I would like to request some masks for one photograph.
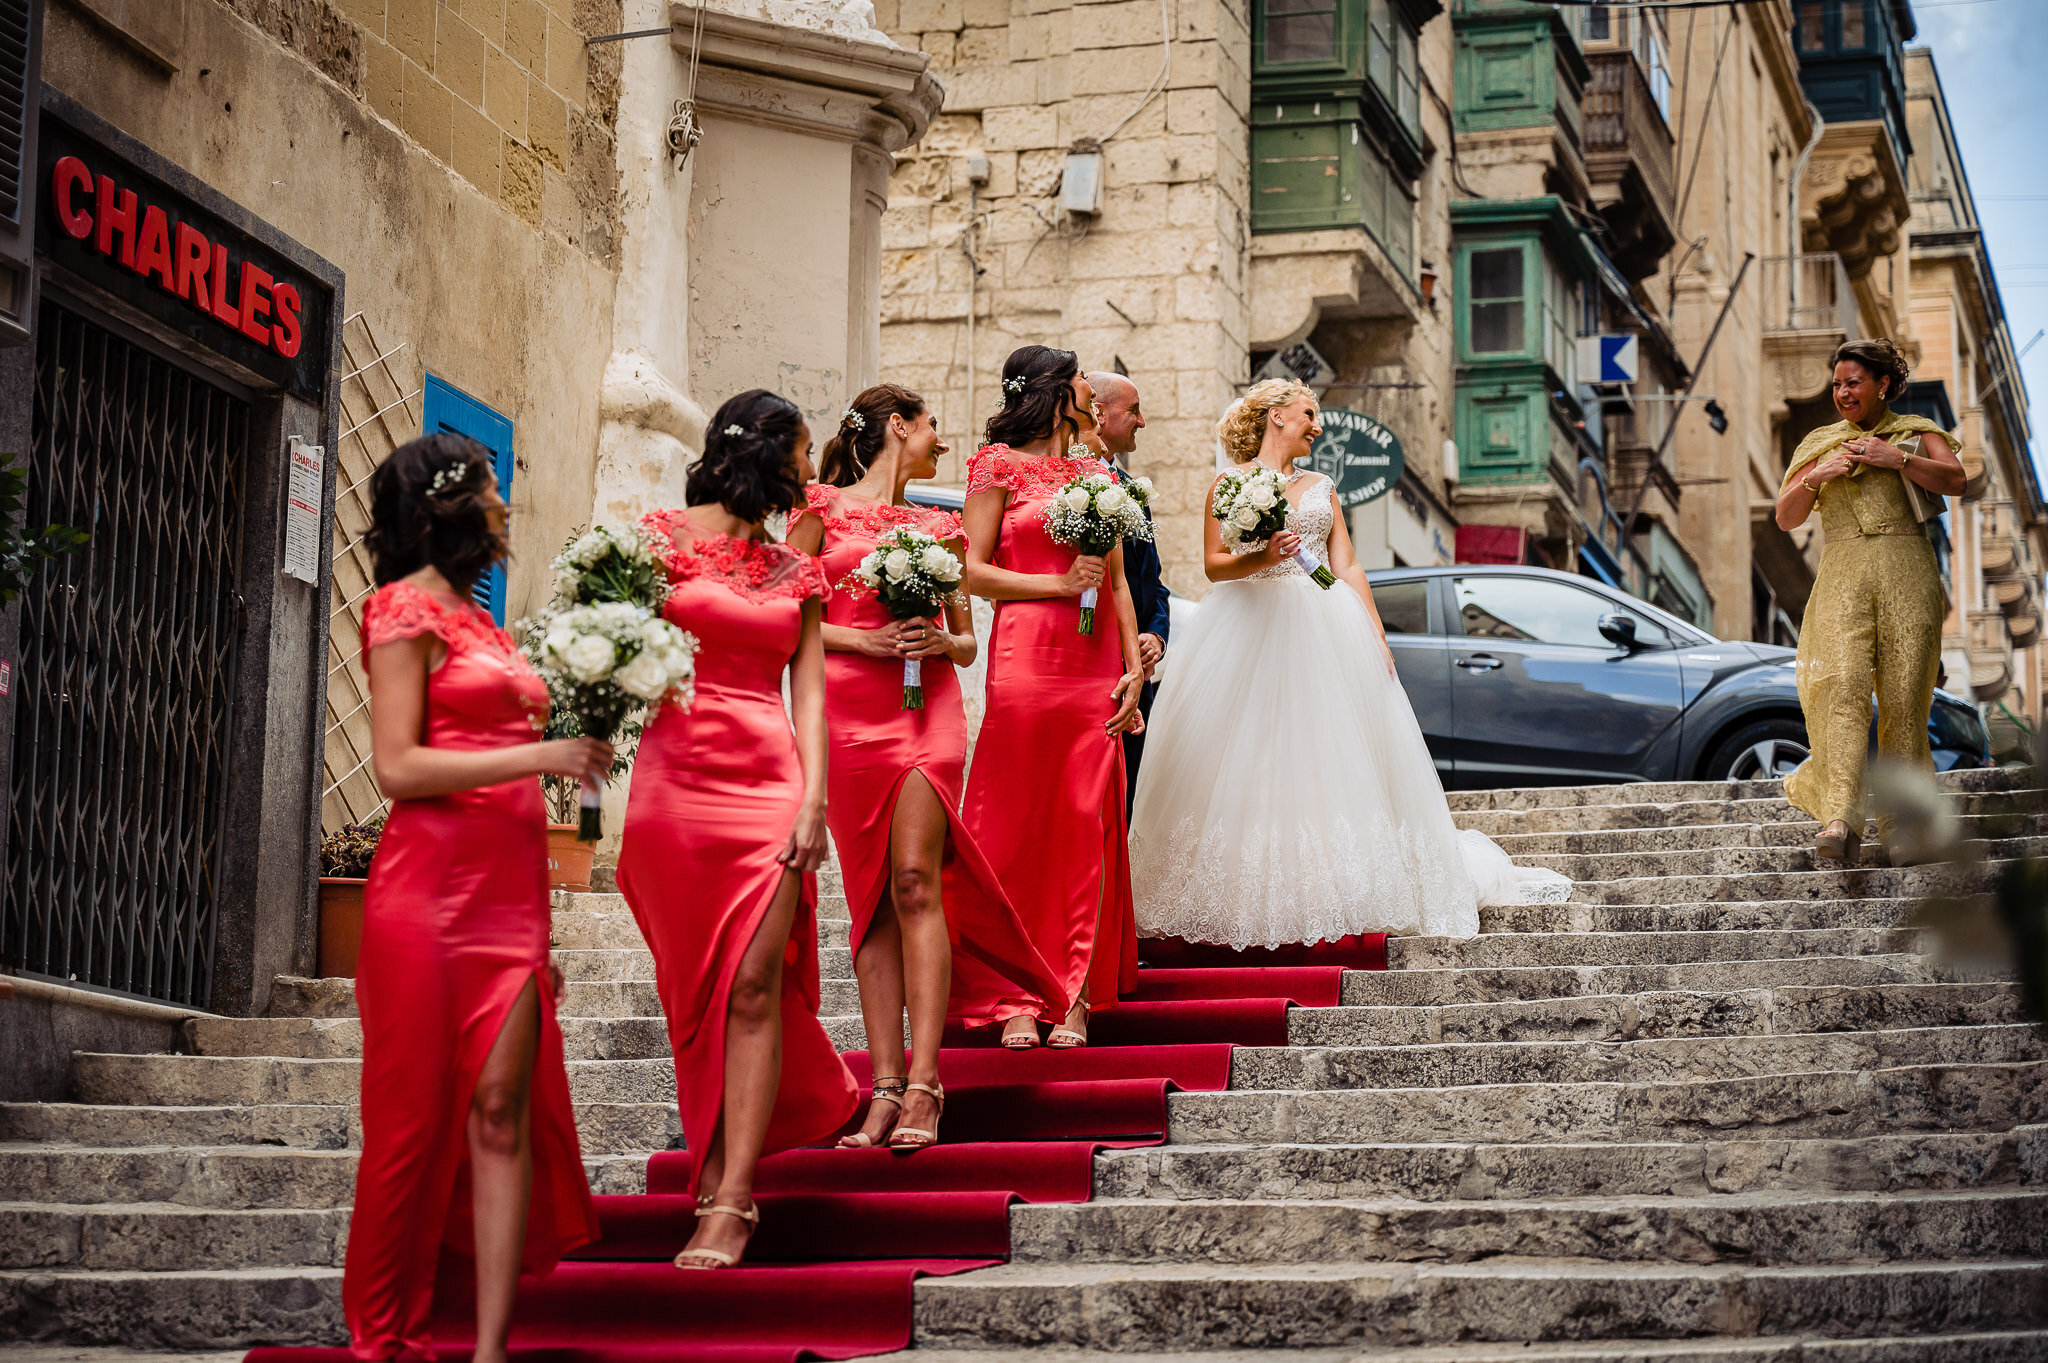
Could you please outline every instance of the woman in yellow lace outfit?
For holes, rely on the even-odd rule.
[[[1907,496],[1906,479],[1933,496],[1961,495],[1965,480],[1955,440],[1926,418],[1889,412],[1887,402],[1902,390],[1909,371],[1893,342],[1882,338],[1846,343],[1834,353],[1833,401],[1843,420],[1808,434],[1792,457],[1777,504],[1777,524],[1790,531],[1820,506],[1824,544],[1818,576],[1802,620],[1797,663],[1798,687],[1812,754],[1785,782],[1788,799],[1823,825],[1814,845],[1817,855],[1853,866],[1859,857],[1872,694],[1877,697],[1878,749],[1883,756],[1931,771],[1927,727],[1947,604],[1933,547]],[[1901,449],[1917,435],[1918,450]]]

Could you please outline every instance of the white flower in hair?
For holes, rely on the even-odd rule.
[[[1022,376],[1009,378],[1004,380],[1003,385],[1006,391],[1015,394],[1023,392],[1027,382]]]
[[[729,424],[724,430],[724,435],[737,437],[745,433],[743,429],[739,424]]]
[[[467,461],[444,466],[435,473],[428,492],[428,496],[437,496],[447,489],[458,487],[467,481],[470,465]]]
[[[867,424],[865,416],[849,406],[842,414],[842,422],[858,431],[864,431]]]

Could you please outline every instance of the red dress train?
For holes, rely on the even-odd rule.
[[[662,511],[644,518],[646,527],[679,538],[667,560],[672,590],[663,614],[701,643],[692,708],[665,706],[645,730],[636,757],[617,873],[619,886],[654,957],[657,985],[675,1058],[677,1091],[694,1186],[723,1114],[727,1004],[735,973],[772,902],[786,869],[778,862],[803,799],[804,779],[780,681],[800,641],[802,603],[826,590],[816,560],[783,545],[705,534],[690,543],[682,511]],[[763,1154],[811,1143],[838,1130],[852,1116],[859,1092],[820,1023],[815,878],[806,873],[784,961],[782,1074]]]
[[[1087,989],[1090,1012],[1105,1009],[1136,985],[1137,953],[1127,844],[1123,744],[1102,729],[1117,707],[1110,693],[1124,671],[1119,632],[1106,587],[1094,634],[1080,633],[1078,597],[998,602],[988,647],[987,703],[966,791],[963,820],[1070,999]],[[980,449],[969,463],[968,497],[1000,486],[1009,492],[991,564],[1019,573],[1062,574],[1072,565],[1078,551],[1051,539],[1041,516],[1053,492],[1078,475],[1107,471],[1098,460],[1024,456],[1004,445]]]
[[[903,710],[901,662],[834,650],[826,654],[830,748],[828,820],[848,897],[852,948],[857,952],[887,888],[890,871],[890,835],[899,792],[912,771],[923,775],[943,805],[949,822],[948,846],[942,870],[942,899],[955,959],[947,1013],[974,1029],[1024,1014],[1058,1022],[1071,1002],[1034,944],[959,814],[967,741],[965,713],[956,669],[944,659],[926,659],[922,668],[923,709]],[[809,487],[806,513],[819,519],[824,531],[820,560],[832,589],[825,604],[826,623],[860,629],[881,628],[893,619],[881,602],[837,589],[885,533],[905,526],[957,544],[963,535],[958,518],[944,511],[849,501],[837,487]]]
[[[384,1360],[408,1349],[431,1358],[429,1326],[441,1247],[472,1254],[467,1127],[471,1099],[484,1064],[521,989],[536,980],[541,1022],[530,1095],[533,1186],[521,1271],[545,1274],[567,1251],[596,1239],[599,1231],[581,1160],[548,971],[549,907],[544,814],[538,780],[524,779],[433,798],[394,801],[369,877],[356,990],[363,1040],[361,1099],[363,1131],[343,1282],[343,1303],[355,1357]],[[533,742],[545,720],[549,696],[508,635],[472,604],[439,598],[412,584],[397,581],[378,590],[364,606],[363,650],[431,632],[448,648],[444,663],[428,675],[424,743],[430,747],[472,751]]]

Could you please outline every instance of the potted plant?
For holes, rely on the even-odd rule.
[[[352,978],[356,972],[362,929],[364,892],[369,868],[384,828],[381,817],[369,823],[347,825],[323,837],[320,850],[321,863],[317,971],[321,978]]]

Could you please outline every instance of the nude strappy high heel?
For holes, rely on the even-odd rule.
[[[897,1107],[899,1114],[904,1105],[904,1095],[907,1091],[905,1077],[893,1076],[875,1079],[871,1086],[871,1105],[876,1102],[885,1102]],[[842,1149],[860,1149],[873,1148],[881,1144],[862,1130],[841,1138],[836,1147]]]
[[[1086,1047],[1090,1042],[1085,1032],[1076,1030],[1071,1026],[1063,1024],[1051,1030],[1046,1040],[1047,1047],[1051,1049],[1077,1049]],[[1076,1005],[1076,1010],[1081,1012],[1083,1026],[1085,1026],[1087,1013],[1085,1005]]]
[[[905,1152],[917,1150],[936,1143],[938,1118],[943,1114],[944,1094],[943,1085],[927,1085],[919,1083],[909,1083],[906,1090],[924,1092],[932,1097],[937,1110],[934,1117],[931,1129],[911,1128],[899,1126],[893,1131],[888,1141],[888,1149]]]
[[[740,1261],[738,1256],[720,1251],[700,1248],[683,1250],[673,1260],[674,1267],[687,1271],[732,1268]],[[699,1218],[715,1215],[728,1215],[748,1223],[750,1227],[749,1240],[753,1229],[759,1225],[759,1210],[751,1204],[745,1209],[713,1203],[696,1209],[694,1215]]]
[[[1037,1033],[1037,1024],[1034,1019],[1020,1018],[1011,1021],[1025,1020],[1031,1024],[1028,1028],[1014,1032],[1008,1030],[1009,1024],[1005,1023],[1005,1029],[1000,1038],[1000,1044],[1006,1049],[1017,1051],[1038,1048],[1041,1043]]]

